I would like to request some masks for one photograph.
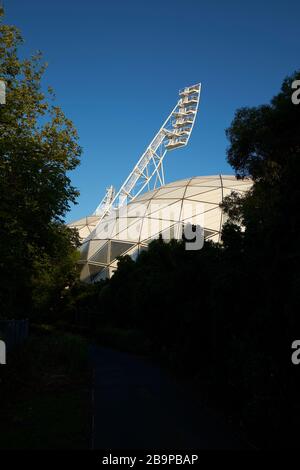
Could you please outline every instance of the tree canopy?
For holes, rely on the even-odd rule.
[[[78,141],[78,136],[73,124],[64,114],[60,107],[54,104],[54,93],[50,88],[45,92],[42,80],[46,66],[39,51],[29,58],[20,58],[20,51],[23,41],[20,31],[14,26],[4,24],[4,13],[2,8],[0,14],[0,78],[6,82],[6,104],[0,107],[0,310],[3,316],[20,315],[29,315],[32,308],[33,289],[36,284],[42,262],[44,275],[46,267],[55,262],[56,270],[60,262],[77,243],[73,233],[63,226],[63,218],[71,203],[75,202],[78,192],[72,185],[68,173],[78,165],[81,151]],[[70,245],[66,251],[66,243]]]

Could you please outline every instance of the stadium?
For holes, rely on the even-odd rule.
[[[201,227],[203,238],[220,243],[220,236],[225,217],[220,205],[233,191],[243,195],[253,184],[249,179],[238,180],[232,175],[198,176],[165,184],[163,161],[167,152],[187,145],[194,126],[200,99],[201,83],[185,88],[179,92],[179,99],[176,105],[117,193],[111,185],[93,214],[71,223],[69,227],[77,229],[81,240],[80,255],[81,280],[85,282],[96,282],[102,279],[110,278],[117,268],[118,257],[128,255],[135,259],[141,251],[146,249],[149,243],[160,236],[167,241],[171,239],[182,239],[183,231],[188,224]]]

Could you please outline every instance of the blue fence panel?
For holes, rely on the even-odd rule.
[[[29,323],[28,319],[18,320],[0,320],[0,339],[5,340],[7,350],[11,350],[16,346],[22,343],[27,339],[29,332]]]

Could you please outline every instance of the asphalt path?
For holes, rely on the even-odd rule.
[[[165,370],[147,359],[130,354],[92,345],[90,349],[90,357],[94,373],[92,396],[93,404],[93,415],[92,448],[97,449],[191,449],[242,449],[247,447],[239,437],[235,435],[223,418],[201,404],[192,386],[178,381]]]

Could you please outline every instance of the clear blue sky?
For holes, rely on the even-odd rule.
[[[67,216],[68,221],[92,213],[103,195],[106,187],[111,184],[118,188],[125,178],[176,102],[178,89],[201,80],[203,88],[198,118],[188,147],[166,154],[166,178],[168,182],[186,177],[232,171],[226,162],[226,140],[224,129],[229,126],[237,107],[261,104],[277,92],[283,78],[299,68],[300,48],[300,2],[295,0],[208,1],[196,0],[112,0],[72,0],[5,0],[6,21],[20,27],[26,40],[23,53],[42,50],[49,65],[44,82],[56,90],[57,102],[74,122],[79,132],[83,153],[81,166],[71,174],[72,182],[81,192],[78,203]]]

